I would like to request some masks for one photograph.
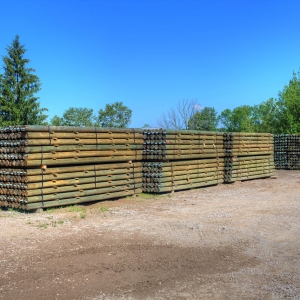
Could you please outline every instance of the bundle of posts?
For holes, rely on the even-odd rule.
[[[184,130],[177,131],[173,130],[154,129],[150,130],[60,126],[14,126],[0,129],[0,206],[18,208],[30,210],[124,197],[143,192],[157,193],[202,187],[226,182],[271,176],[274,168],[273,155],[273,136],[268,134],[230,133]],[[290,161],[295,160],[296,142],[294,148],[290,147]]]
[[[50,207],[68,205],[86,202],[96,201],[127,196],[142,192],[142,177],[141,179],[142,165],[140,162],[129,162],[125,163],[103,164],[88,165],[70,166],[50,167],[46,169],[34,169],[24,168],[20,169],[4,168],[0,169],[0,206],[18,208],[30,210]]]
[[[300,135],[296,134],[280,134],[278,135],[274,135],[274,161],[276,169],[287,169],[300,170]]]
[[[143,147],[143,131],[134,129],[119,129],[88,127],[48,126],[15,126],[0,129],[0,206],[26,209],[30,210],[34,209],[88,202],[131,195],[142,191],[141,163]]]
[[[275,169],[273,156],[269,155],[260,155],[262,156],[256,155],[258,156],[250,156],[226,157],[224,160],[225,169],[224,174],[224,182],[231,182],[252,179],[260,178],[269,177],[273,175]]]
[[[273,155],[274,148],[274,144],[273,135],[268,133],[224,133],[224,147],[226,156],[242,156],[265,155]]]
[[[172,130],[166,130],[160,129],[158,130],[148,130],[144,131],[144,141],[143,160],[181,160],[204,159],[224,156],[223,137],[223,133],[204,131],[182,130],[178,131]]]
[[[272,176],[274,172],[274,142],[272,134],[264,133],[224,133],[224,142],[225,154],[226,156],[224,162],[225,163],[224,182],[231,182]]]
[[[115,129],[91,127],[45,126],[15,126],[0,129],[0,166],[11,167],[34,167],[44,165],[49,165],[53,166],[60,165],[72,165],[93,163],[119,161],[141,160],[143,148],[143,137],[142,130],[130,129]]]
[[[209,158],[211,159],[173,161],[167,162],[143,162],[142,169],[143,175],[143,182],[142,186],[143,192],[154,193],[169,192],[179,190],[195,188],[223,183],[224,169],[224,158]]]

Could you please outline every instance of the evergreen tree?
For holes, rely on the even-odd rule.
[[[47,116],[42,113],[48,109],[40,108],[39,98],[34,95],[41,89],[41,84],[38,76],[34,75],[35,70],[26,65],[31,61],[23,57],[26,50],[20,43],[18,34],[16,36],[11,45],[6,48],[8,55],[3,57],[4,67],[3,65],[4,72],[0,77],[0,126],[19,125],[43,125]]]

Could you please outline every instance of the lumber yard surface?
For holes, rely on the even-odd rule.
[[[0,299],[28,299],[32,300],[51,299],[82,299],[86,300],[109,299],[291,299],[300,299],[300,172],[296,170],[277,170],[274,177],[220,185],[162,195],[140,195],[124,198],[117,201],[105,201],[85,206],[80,205],[48,209],[40,213],[22,213],[12,210],[0,211]]]

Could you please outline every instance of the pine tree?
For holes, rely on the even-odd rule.
[[[41,89],[41,84],[38,76],[34,75],[35,70],[26,65],[31,61],[23,57],[26,50],[20,43],[18,34],[16,36],[11,45],[6,48],[8,55],[3,57],[4,67],[3,65],[4,73],[0,77],[0,126],[19,125],[43,125],[47,116],[43,112],[48,110],[45,108],[40,108],[39,98],[34,95]]]

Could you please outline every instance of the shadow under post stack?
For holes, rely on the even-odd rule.
[[[224,156],[223,133],[194,131],[187,130],[183,131],[161,130],[145,130],[144,135],[143,166],[143,192],[152,193],[159,193],[200,187],[218,184],[223,182],[224,160]]]
[[[296,134],[281,134],[279,135],[274,135],[274,157],[275,165],[276,169],[285,169],[300,170],[300,135]]]
[[[274,142],[272,134],[264,133],[224,133],[224,145],[226,157],[224,162],[225,166],[224,182],[232,182],[258,178],[269,177],[273,175],[275,167],[274,164]]]
[[[33,209],[80,203],[133,195],[142,191],[141,164],[143,145],[143,136],[142,131],[131,129],[117,129],[86,127],[25,126],[0,128],[0,206],[27,209]]]

